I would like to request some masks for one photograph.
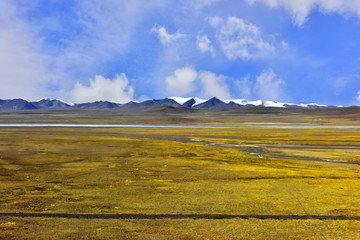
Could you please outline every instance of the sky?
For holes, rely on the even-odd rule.
[[[159,99],[171,96],[230,99],[267,100],[294,103],[312,103],[349,106],[360,105],[360,0],[159,0],[0,0],[0,99],[22,98],[30,101],[44,98],[59,99],[73,103],[91,102],[100,100],[121,103],[151,99]]]

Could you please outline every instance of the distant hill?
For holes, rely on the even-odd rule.
[[[139,103],[133,102],[129,102],[119,107],[122,109],[127,109],[127,110],[140,108],[144,108],[154,106],[162,106],[171,107],[175,107],[177,108],[182,107],[179,103],[173,100],[174,99],[164,98],[166,99],[152,100],[147,100]]]
[[[21,99],[13,99],[11,100],[0,100],[0,110],[34,110],[38,108],[25,100]]]
[[[35,102],[30,102],[32,105],[36,107],[36,109],[64,109],[69,108],[72,106],[59,100],[42,99],[42,100]]]
[[[78,109],[92,110],[101,109],[112,109],[117,108],[121,105],[119,104],[106,101],[95,101],[97,102],[89,103],[76,104],[71,108]]]
[[[210,108],[228,108],[232,106],[228,104],[215,97],[212,98],[202,103],[198,104],[194,106],[194,105],[191,107],[199,109]]]
[[[29,110],[68,110],[75,109],[90,110],[104,110],[108,109],[115,110],[123,110],[144,109],[156,107],[168,107],[177,109],[179,108],[190,109],[222,109],[252,107],[291,108],[313,109],[332,108],[337,108],[334,106],[320,105],[315,103],[307,104],[300,104],[284,103],[272,101],[264,101],[260,100],[254,101],[249,101],[245,99],[236,99],[224,100],[214,97],[207,100],[196,98],[168,97],[170,98],[148,100],[141,102],[136,102],[132,101],[125,104],[120,104],[107,101],[99,101],[88,103],[83,103],[71,105],[60,100],[54,99],[53,100],[47,99],[43,99],[39,101],[28,102],[28,101],[21,99],[0,100],[0,111]]]

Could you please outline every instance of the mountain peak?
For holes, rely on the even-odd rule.
[[[140,102],[131,101],[125,104],[119,104],[107,101],[97,101],[90,103],[83,103],[71,105],[56,99],[44,99],[37,101],[31,102],[21,99],[0,100],[0,110],[35,110],[39,109],[44,110],[80,109],[89,110],[114,109],[127,109],[129,110],[139,108],[146,108],[155,106],[159,107],[186,108],[202,109],[217,108],[228,108],[251,107],[266,107],[289,108],[303,108],[312,109],[334,107],[332,106],[320,105],[315,103],[305,104],[284,103],[273,101],[265,101],[261,100],[251,101],[244,99],[233,99],[225,100],[214,97],[207,100],[193,97],[184,98],[182,97],[167,97],[169,98],[148,100]]]
[[[68,104],[56,99],[52,99],[46,98],[47,99],[42,99],[39,101],[29,102],[37,108],[35,109],[63,109],[71,107],[72,106]]]

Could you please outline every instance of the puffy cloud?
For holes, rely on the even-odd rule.
[[[258,76],[255,83],[254,90],[255,95],[259,96],[262,100],[270,100],[274,101],[278,100],[282,97],[284,81],[280,78],[277,77],[275,73],[271,70],[267,70],[262,73],[262,74]]]
[[[165,79],[165,83],[167,88],[167,93],[174,96],[183,97],[191,96],[194,97],[198,97],[206,99],[213,97],[217,97],[223,99],[231,99],[231,94],[227,82],[232,81],[235,88],[233,92],[237,98],[241,98],[250,99],[259,98],[263,100],[270,100],[277,101],[284,97],[284,93],[283,89],[285,82],[274,73],[271,69],[263,71],[259,76],[257,76],[255,81],[251,81],[249,75],[240,80],[229,79],[228,77],[222,75],[218,75],[212,72],[206,71],[197,71],[191,67],[186,67],[184,68],[180,68],[174,71],[175,72]],[[358,98],[360,99],[360,94]]]
[[[219,75],[209,71],[197,71],[191,67],[186,67],[175,70],[174,73],[166,78],[165,82],[167,89],[167,93],[174,96],[183,97],[189,97],[187,96],[198,97],[208,99],[212,97],[217,97],[221,99],[231,99],[231,95],[228,84],[229,80],[233,82],[233,88],[232,92],[236,98],[270,100],[275,101],[280,100],[285,97],[284,94],[284,89],[285,82],[280,78],[270,69],[264,71],[252,81],[249,75],[242,79],[238,80],[228,78],[227,76]],[[359,92],[359,103],[360,101],[360,90]]]
[[[206,34],[202,35],[197,35],[197,45],[198,49],[202,52],[209,52],[213,55],[215,55],[215,50],[211,43],[211,42]]]
[[[229,17],[225,23],[219,25],[218,29],[217,38],[225,54],[228,58],[232,60],[240,58],[243,59],[251,59],[260,58],[265,56],[275,51],[275,47],[270,43],[264,40],[260,31],[258,27],[240,18],[234,17]]]
[[[352,14],[357,14],[360,18],[360,1],[354,0],[247,0],[249,3],[260,2],[268,5],[273,8],[278,7],[282,7],[286,9],[291,12],[293,19],[294,23],[299,26],[303,24],[306,20],[306,19],[310,12],[314,9],[319,9],[321,12],[326,13]]]
[[[286,97],[284,91],[283,86],[284,88],[285,83],[282,78],[277,77],[275,73],[270,69],[264,71],[253,81],[249,75],[240,80],[234,80],[234,89],[236,93],[237,98],[249,99],[256,100],[256,99],[277,101],[282,99]]]
[[[185,36],[187,35],[177,32],[173,34],[168,33],[165,27],[161,26],[156,26],[152,28],[151,32],[153,32],[157,34],[160,41],[163,45],[164,45],[168,44],[174,41],[179,39],[187,37]]]
[[[193,92],[195,89],[195,79],[196,81],[198,75],[196,71],[192,68],[190,67],[186,67],[184,68],[178,69],[171,75],[166,78],[165,83],[166,81],[167,90],[168,94],[172,95],[181,96],[187,95],[189,93]]]
[[[178,69],[171,75],[167,77],[165,81],[167,88],[168,94],[179,96],[179,97],[186,96],[189,94],[195,94],[199,97],[206,98],[216,97],[225,99],[230,98],[230,93],[225,81],[226,77],[221,75],[217,75],[211,72],[205,71],[197,71],[190,67],[186,67]]]
[[[129,82],[127,78],[123,72],[122,74],[116,75],[114,79],[107,79],[102,76],[96,76],[95,79],[90,79],[90,86],[85,86],[80,83],[76,83],[74,88],[71,93],[71,98],[73,102],[78,103],[99,101],[101,100],[105,101],[109,101],[119,103],[124,103],[128,102],[132,100],[134,95],[134,90],[132,86],[129,86]]]
[[[201,88],[202,88],[200,96],[203,98],[210,98],[215,96],[216,97],[223,99],[229,99],[230,95],[228,87],[225,82],[225,77],[221,75],[217,75],[211,72],[204,71],[199,73],[199,79],[201,83]]]

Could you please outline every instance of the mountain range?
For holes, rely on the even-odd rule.
[[[142,108],[157,107],[155,106],[178,108],[207,109],[216,108],[232,108],[255,107],[266,107],[289,108],[305,108],[309,109],[326,108],[335,108],[335,106],[320,105],[315,103],[307,104],[298,104],[284,103],[272,101],[264,101],[260,100],[254,101],[250,101],[243,99],[238,99],[224,100],[214,97],[207,100],[196,98],[168,97],[170,98],[148,100],[141,102],[134,102],[132,101],[124,104],[120,104],[106,101],[98,101],[89,103],[73,104],[69,104],[57,99],[43,99],[39,101],[28,102],[28,101],[21,99],[0,100],[0,110],[6,111],[17,110],[69,110],[74,109],[93,110],[110,109],[129,110]]]

